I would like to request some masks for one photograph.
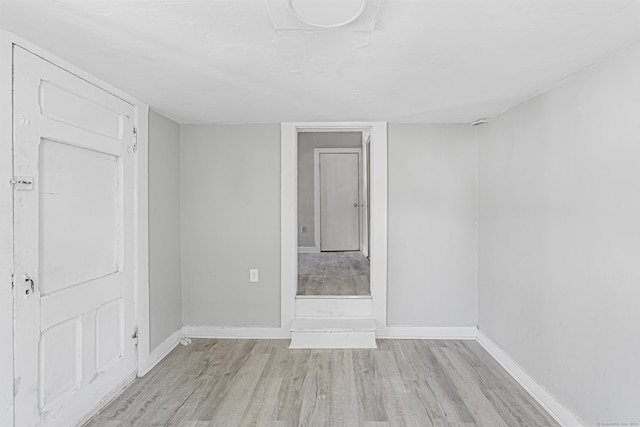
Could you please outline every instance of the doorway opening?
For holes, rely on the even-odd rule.
[[[297,296],[370,296],[370,270],[367,246],[369,238],[366,223],[368,216],[368,196],[365,186],[368,181],[368,163],[363,156],[367,153],[364,147],[367,137],[364,132],[307,132],[298,134],[298,189],[298,269]]]
[[[346,298],[366,298],[370,301],[374,318],[379,325],[386,325],[387,214],[387,124],[382,122],[341,123],[282,123],[281,128],[281,285],[281,327],[286,328],[296,315],[296,299],[301,298]],[[322,189],[322,162],[358,164],[358,173],[357,199],[349,202],[349,208],[357,212],[355,216],[356,246],[351,251],[337,247],[324,246],[322,231],[323,225],[322,212],[316,215],[316,209],[322,209],[322,191],[314,192],[312,200],[319,196],[321,202],[316,206],[314,202],[307,203],[313,207],[312,212],[301,206],[312,196],[300,194],[298,187],[304,185],[301,180],[308,179],[300,175],[298,164],[299,160],[300,141],[321,133],[346,134],[357,134],[357,147],[313,147],[318,148],[350,149],[357,157],[321,158],[322,154],[348,155],[349,150],[342,153],[317,151],[313,154],[318,156],[319,178],[312,181]],[[344,254],[356,251],[369,265],[369,292],[360,292],[349,295],[337,295],[331,290],[328,295],[320,293],[310,295],[299,292],[298,280],[299,272],[303,267],[298,261],[311,255]],[[350,220],[337,220],[342,225]],[[344,172],[334,172],[332,176],[339,175]],[[355,229],[352,223],[349,228]],[[329,182],[329,186],[337,184]]]

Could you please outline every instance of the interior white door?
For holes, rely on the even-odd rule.
[[[16,176],[14,206],[15,401],[15,421],[17,426],[72,426],[84,418],[110,393],[135,375],[136,365],[134,327],[133,152],[133,108],[130,104],[23,49],[14,47],[14,172]]]
[[[359,209],[360,205],[359,194],[359,153],[321,153],[319,157],[320,171],[320,247],[322,251],[340,251],[359,250]]]

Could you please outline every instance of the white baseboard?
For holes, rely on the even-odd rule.
[[[318,253],[320,252],[319,248],[315,247],[298,247],[298,252],[301,253]]]
[[[583,427],[584,425],[579,419],[561,404],[558,400],[533,378],[501,348],[482,332],[478,330],[477,341],[481,345],[539,404],[553,416],[560,425],[570,427]]]
[[[150,353],[146,365],[139,370],[138,375],[140,377],[144,376],[172,351],[180,342],[180,341],[184,336],[184,328],[180,328],[173,333],[154,349]]]
[[[477,335],[477,329],[475,326],[469,327],[427,327],[405,326],[388,326],[378,325],[376,336],[383,339],[469,339],[467,340],[476,339]]]
[[[233,338],[256,339],[290,339],[290,332],[288,328],[272,328],[250,327],[228,327],[206,326],[184,326],[184,336],[191,338]]]
[[[376,338],[387,339],[476,339],[477,333],[476,327],[423,327],[401,326],[378,326],[376,334]],[[184,336],[191,338],[234,338],[238,339],[242,338],[251,339],[291,339],[291,333],[289,328],[232,327],[203,326],[185,326],[184,331]]]

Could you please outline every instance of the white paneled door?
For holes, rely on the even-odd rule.
[[[360,207],[359,190],[359,153],[321,153],[319,158],[320,174],[320,247],[322,251],[347,251],[360,249],[359,228]]]
[[[107,396],[135,374],[136,360],[134,333],[133,149],[134,138],[132,105],[23,49],[14,47],[14,198],[15,404],[16,426],[70,426],[78,423]]]

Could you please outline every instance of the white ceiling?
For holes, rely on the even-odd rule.
[[[480,117],[490,117],[545,90],[570,75],[624,47],[640,41],[640,16],[637,0],[367,0],[367,12],[350,26],[330,31],[314,31],[289,16],[277,16],[286,0],[142,0],[116,1],[90,0],[0,0],[0,26],[152,105],[154,109],[182,123],[379,120],[398,122],[448,123],[469,122]],[[322,0],[330,11],[331,2]]]

